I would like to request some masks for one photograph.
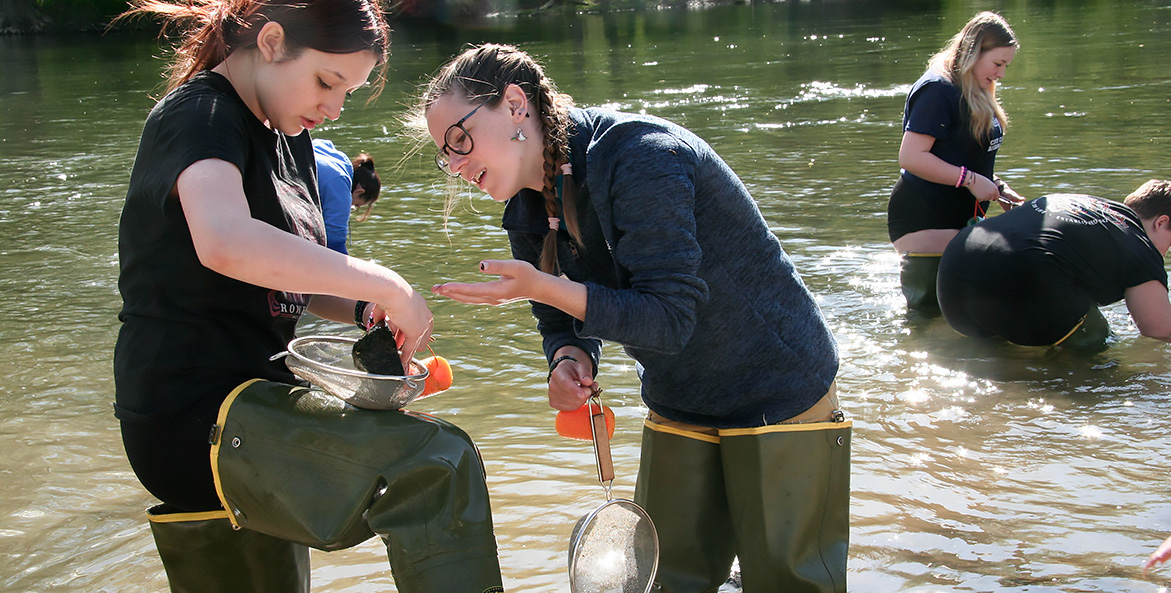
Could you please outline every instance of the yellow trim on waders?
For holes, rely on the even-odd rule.
[[[160,515],[148,514],[148,521],[152,523],[172,523],[201,521],[230,518],[228,512],[222,509],[215,511],[187,512],[169,513]]]
[[[1052,346],[1057,346],[1069,338],[1081,328],[1085,323],[1089,315],[1087,314],[1082,317],[1075,325],[1070,331],[1061,338],[1052,344]]]
[[[217,416],[214,439],[211,444],[210,455],[211,468],[213,475],[213,480],[216,493],[224,509],[228,509],[229,505],[224,495],[221,482],[218,463],[219,452],[222,441],[222,434],[230,408],[241,392],[248,387],[263,379],[253,379],[241,384],[230,392],[221,405]],[[233,513],[225,512],[234,529],[241,529]]]
[[[900,255],[907,257],[941,257],[943,252],[905,252]]]
[[[773,433],[786,432],[797,432],[827,430],[852,427],[852,419],[847,419],[839,422],[818,422],[768,425],[759,427],[749,428],[721,429],[719,433],[720,437],[751,436]]]
[[[656,432],[665,433],[692,439],[710,443],[719,444],[720,440],[719,436],[672,427],[654,422],[649,419],[644,419],[644,427]]]

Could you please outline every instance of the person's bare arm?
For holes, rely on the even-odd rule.
[[[1125,302],[1131,316],[1142,335],[1164,341],[1171,342],[1171,301],[1169,301],[1167,288],[1158,281],[1151,281],[1129,288],[1125,292]]]
[[[379,303],[404,335],[403,355],[405,360],[426,344],[431,333],[433,319],[424,299],[396,272],[375,263],[346,256],[252,218],[245,195],[240,171],[232,164],[217,158],[195,162],[181,173],[176,183],[181,203],[198,257],[203,265],[221,274],[244,282],[277,290],[315,295],[330,295]],[[327,300],[322,308],[330,319],[346,318],[337,302]]]
[[[899,150],[899,166],[918,177],[934,183],[953,186],[957,183],[961,170],[959,166],[953,165],[941,159],[930,151],[936,139],[929,135],[905,130]],[[979,201],[997,200],[1000,195],[997,185],[991,180],[975,172],[971,172],[976,177],[967,188]]]

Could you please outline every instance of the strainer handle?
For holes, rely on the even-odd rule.
[[[592,438],[594,445],[596,464],[598,469],[599,479],[603,486],[614,481],[614,472],[612,458],[609,443],[609,435],[604,408],[601,403],[598,394],[602,390],[598,389],[588,402],[590,414]]]

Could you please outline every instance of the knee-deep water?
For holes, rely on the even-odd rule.
[[[1150,177],[1170,178],[1171,3],[1166,0],[965,2],[830,1],[689,5],[520,17],[492,16],[460,28],[397,23],[386,91],[371,105],[358,92],[340,120],[314,130],[348,153],[370,152],[385,184],[372,218],[352,225],[351,254],[393,266],[421,291],[442,280],[475,280],[480,259],[508,257],[498,204],[469,192],[446,224],[441,211],[445,190],[428,145],[419,150],[402,136],[401,119],[421,79],[468,42],[510,42],[542,57],[552,78],[581,105],[604,105],[668,117],[703,136],[743,178],[823,309],[840,345],[839,395],[854,424],[849,588],[863,593],[959,591],[1166,591],[1171,567],[1141,575],[1144,558],[1171,532],[1168,347],[1138,334],[1121,303],[1103,309],[1116,335],[1107,351],[1091,356],[976,341],[957,336],[942,320],[908,317],[898,287],[897,256],[886,240],[885,201],[896,176],[903,100],[928,59],[977,9],[996,8],[1010,21],[1023,44],[999,91],[1011,121],[997,163],[997,172],[1027,198],[1054,192],[1083,192],[1118,200]],[[117,222],[143,120],[161,88],[162,50],[152,35],[110,34],[104,36],[0,37],[0,418],[0,591],[160,591],[167,587],[143,513],[154,502],[128,470],[113,413],[112,351],[117,329]],[[475,307],[429,297],[436,319],[435,351],[451,360],[455,387],[411,407],[458,423],[479,443],[488,473],[506,587],[515,591],[567,591],[566,552],[574,521],[604,500],[588,443],[558,438],[543,387],[546,370],[528,306]],[[613,444],[617,496],[632,497],[643,414],[632,361],[610,345],[599,377],[619,420]],[[345,552],[313,553],[315,592],[386,591],[394,585],[376,540]],[[301,334],[353,334],[350,328],[307,318]]]

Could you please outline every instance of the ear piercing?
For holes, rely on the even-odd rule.
[[[518,127],[514,136],[510,140],[522,142],[528,139],[523,133],[523,131]]]

